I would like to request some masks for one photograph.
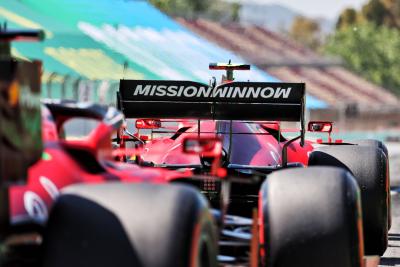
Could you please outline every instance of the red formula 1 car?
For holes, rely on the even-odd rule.
[[[24,184],[9,186],[10,236],[4,241],[8,249],[4,256],[5,264],[23,266],[193,266],[217,266],[217,239],[212,216],[206,201],[199,192],[186,185],[167,184],[193,177],[192,171],[180,172],[163,169],[148,168],[116,161],[112,152],[112,137],[123,123],[123,116],[114,108],[85,103],[77,103],[69,101],[45,101],[43,107],[43,136],[44,150],[42,159],[30,167],[28,178]],[[87,136],[78,138],[67,134],[69,128],[79,126],[83,120],[87,124],[97,122]]]
[[[213,80],[209,85],[185,81],[121,80],[120,90],[117,96],[119,107],[127,118],[138,118],[135,125],[140,129],[151,129],[151,137],[125,131],[120,143],[125,148],[129,142],[140,148],[140,157],[135,156],[135,162],[147,166],[179,170],[189,169],[198,176],[180,179],[180,182],[195,185],[209,201],[214,211],[219,231],[219,262],[227,264],[246,264],[253,266],[363,266],[362,255],[382,255],[387,248],[387,233],[390,226],[390,205],[387,149],[380,141],[366,140],[353,143],[337,142],[315,143],[304,139],[306,130],[304,117],[305,97],[305,84],[289,83],[234,82],[232,72],[236,69],[249,69],[250,66],[213,64],[211,68],[226,69],[228,79],[217,85]],[[281,134],[280,123],[275,121],[288,121],[301,123],[298,135],[288,139]],[[307,130],[319,132],[331,132],[332,124],[328,122],[310,122]]]
[[[0,30],[0,52],[0,111],[0,266],[204,266],[217,266],[217,240],[212,216],[204,197],[190,186],[166,184],[172,181],[190,176],[192,172],[179,172],[162,169],[146,168],[115,161],[111,142],[113,135],[123,124],[123,115],[114,108],[85,103],[77,103],[69,101],[40,101],[40,62],[20,62],[10,57],[8,42],[15,39],[40,37],[41,32],[35,31],[17,32]],[[77,136],[75,132],[86,133],[83,137]]]

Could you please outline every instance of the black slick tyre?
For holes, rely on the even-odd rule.
[[[309,157],[309,166],[333,166],[342,168],[351,172],[359,185],[361,194],[365,253],[368,255],[383,255],[387,247],[388,242],[389,212],[389,179],[387,174],[388,170],[387,158],[383,150],[375,146],[353,145],[342,145],[338,146],[329,146],[321,147],[312,152]]]
[[[262,225],[260,232],[263,266],[274,267],[338,267],[361,267],[363,258],[362,229],[359,193],[359,189],[352,175],[343,169],[328,167],[312,167],[307,169],[300,168],[288,169],[275,172],[268,176],[260,191],[260,205],[259,209]]]
[[[389,154],[387,146],[381,141],[372,139],[363,139],[361,140],[357,140],[351,143],[353,143],[362,146],[366,146],[375,147],[381,149],[384,153],[386,157],[387,161],[387,176],[389,188],[388,189],[388,230],[390,230],[392,223],[391,205],[390,188],[391,185],[390,180],[390,173],[389,166],[390,168],[389,159]]]
[[[130,267],[217,267],[217,241],[213,222],[206,201],[201,194],[191,187],[180,185],[125,184],[117,183],[108,183],[97,185],[77,185],[67,188],[56,202],[51,212],[44,238],[43,266],[74,267],[86,266],[107,267],[113,266]]]

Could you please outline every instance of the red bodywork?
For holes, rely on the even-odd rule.
[[[282,148],[287,141],[284,139],[279,141],[273,133],[277,133],[277,123],[255,123],[241,122],[237,121],[232,123],[232,140],[231,155],[229,163],[236,164],[258,166],[274,166],[282,164]],[[143,160],[153,162],[157,164],[200,164],[200,160],[198,155],[188,155],[183,153],[182,148],[182,142],[185,138],[198,136],[198,128],[197,124],[192,124],[190,128],[178,137],[173,139],[169,138],[157,138],[152,140],[145,145],[144,153],[142,154]],[[229,150],[229,137],[230,123],[227,121],[200,121],[200,137],[215,137],[216,135],[221,138],[225,152]],[[294,142],[288,146],[288,162],[299,162],[307,166],[309,152],[313,150],[312,142],[306,141],[304,146],[302,147],[299,142]],[[219,132],[219,134],[214,133]]]
[[[140,167],[135,165],[115,161],[112,157],[112,150],[111,137],[115,130],[112,125],[100,122],[87,138],[80,140],[64,140],[60,138],[58,133],[63,123],[71,117],[59,117],[54,121],[51,112],[44,106],[42,112],[42,133],[45,147],[42,158],[29,169],[29,176],[26,184],[16,185],[11,186],[9,190],[10,220],[13,225],[30,222],[45,223],[52,204],[63,188],[69,185],[79,183],[92,183],[119,182],[134,183],[138,182],[155,183],[165,183],[176,178],[190,176],[190,172],[184,173],[161,169]]]

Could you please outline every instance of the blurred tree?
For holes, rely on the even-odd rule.
[[[358,19],[358,15],[356,10],[352,8],[347,8],[341,13],[336,24],[336,28],[339,29],[343,29],[348,27],[357,23]]]
[[[205,12],[210,4],[210,1],[208,0],[185,0],[188,1],[190,3],[192,10],[196,13],[200,13]]]
[[[168,10],[168,6],[169,2],[168,4],[169,1],[165,0],[150,0],[151,3],[156,7],[161,10],[166,11]]]
[[[370,0],[367,4],[362,7],[361,12],[362,16],[367,22],[371,22],[376,24],[377,25],[383,25],[385,21],[387,16],[391,14],[390,13],[386,8],[382,1],[380,0]]]
[[[400,0],[381,0],[383,4],[388,12],[387,16],[385,18],[384,25],[391,27],[395,27],[400,29]]]
[[[320,36],[320,29],[319,25],[316,21],[300,16],[295,18],[289,31],[289,35],[294,39],[306,46],[311,48],[315,50],[319,47],[321,43]]]
[[[241,7],[240,3],[236,2],[234,2],[233,4],[232,2],[231,8],[232,12],[231,13],[231,17],[232,21],[237,22],[238,22],[240,18],[239,16]]]
[[[349,26],[361,23],[373,23],[379,26],[384,25],[392,28],[396,28],[400,29],[400,0],[370,0],[361,8],[360,12],[353,9],[346,9],[342,12],[337,21],[336,28],[340,30]]]
[[[199,14],[204,13],[208,11],[213,1],[211,0],[150,0],[150,4],[151,3],[162,11],[170,15],[175,16],[193,17]]]
[[[400,52],[400,32],[396,29],[391,28],[384,26],[378,26],[372,23],[364,23],[353,27],[349,27],[339,30],[329,38],[325,47],[325,51],[330,54],[342,57],[346,63],[348,68],[358,73],[365,78],[382,86],[391,90],[398,95],[400,95],[400,62],[399,58]]]
[[[173,16],[178,16],[191,19],[194,18],[202,17],[214,20],[227,22],[228,21],[238,21],[241,5],[237,2],[227,2],[223,0],[149,0],[149,2],[166,14]]]

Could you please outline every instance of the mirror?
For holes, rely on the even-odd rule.
[[[272,130],[278,131],[282,130],[280,128],[280,122],[265,122],[267,123],[263,123],[260,125],[264,128],[266,128]]]
[[[99,126],[100,122],[99,120],[94,119],[75,117],[76,118],[67,119],[69,120],[65,121],[60,130],[60,131],[59,135],[61,139],[70,140],[81,140],[88,137],[94,129],[95,129]]]
[[[332,122],[320,121],[310,121],[308,124],[308,131],[313,132],[322,132],[331,133],[333,128],[333,124]]]
[[[183,152],[189,154],[198,154],[204,157],[218,157],[221,155],[222,151],[222,144],[219,138],[194,138],[188,137],[190,138],[186,138],[183,142]]]
[[[157,119],[137,119],[135,123],[136,128],[139,129],[156,129],[161,128],[161,120]]]

